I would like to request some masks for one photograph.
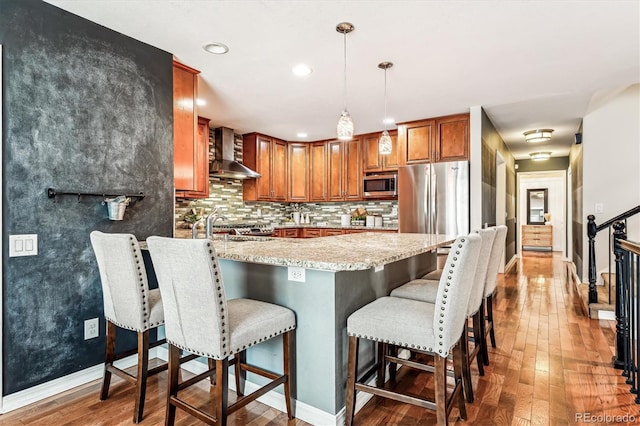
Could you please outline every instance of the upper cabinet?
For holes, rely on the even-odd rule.
[[[366,173],[374,172],[395,171],[398,167],[398,146],[397,131],[389,131],[392,142],[392,152],[388,155],[379,154],[379,140],[382,132],[373,133],[361,136],[362,144],[362,156],[363,172]]]
[[[198,117],[196,104],[198,71],[183,64],[173,61],[173,81],[174,101],[173,105],[174,119],[174,182],[177,197],[192,198],[205,198],[209,196],[209,161],[208,157],[209,139],[209,119]]]
[[[326,142],[315,142],[310,144],[309,161],[310,182],[309,193],[309,201],[327,201],[329,196],[328,163],[328,147]]]
[[[449,116],[436,119],[436,124],[435,147],[436,157],[435,161],[440,162],[465,160],[469,159],[469,114],[462,114],[460,115]]]
[[[243,163],[248,167],[260,173],[262,177],[255,179],[247,179],[243,181],[243,200],[248,201],[287,201],[287,142],[278,139],[255,133],[243,135]]]
[[[288,177],[288,200],[294,202],[305,202],[309,201],[309,182],[310,170],[309,163],[310,143],[296,143],[290,142],[288,145],[288,163],[289,167],[287,175]]]
[[[465,160],[469,160],[469,114],[464,114],[449,116],[400,124],[398,128],[399,161],[401,165],[408,164]]]
[[[350,141],[334,141],[328,142],[328,157],[329,201],[359,200],[362,199],[362,173],[361,162],[360,141],[357,137]]]

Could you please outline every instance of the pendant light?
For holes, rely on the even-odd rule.
[[[384,130],[379,140],[379,154],[388,155],[392,153],[392,141],[390,136],[387,130],[387,70],[393,66],[393,63],[389,62],[383,62],[378,65],[379,68],[384,70],[384,120],[383,118],[384,126]]]
[[[347,109],[347,76],[346,72],[347,64],[346,35],[347,34],[354,30],[353,24],[346,22],[341,22],[336,27],[336,31],[343,34],[344,58],[344,75],[343,73],[344,83],[343,92],[344,108],[339,119],[337,126],[337,135],[339,140],[351,140],[354,132],[354,125]]]

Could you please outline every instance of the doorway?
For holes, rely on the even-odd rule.
[[[553,238],[552,251],[558,251],[566,254],[567,243],[566,208],[567,204],[566,189],[566,170],[561,171],[529,172],[518,173],[517,177],[518,195],[518,204],[517,221],[520,231],[522,226],[528,223],[527,213],[527,198],[528,190],[533,189],[547,189],[548,199],[548,218],[544,220],[553,226],[552,234]],[[522,232],[517,232],[518,238],[517,237],[518,252],[522,254]]]
[[[506,207],[506,163],[499,151],[496,151],[496,210],[496,225],[506,225],[506,218],[507,214]],[[499,265],[499,273],[504,273],[505,265],[505,251],[503,249],[501,261]]]

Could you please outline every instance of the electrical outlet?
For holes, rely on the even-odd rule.
[[[288,267],[288,280],[291,281],[301,282],[305,282],[306,278],[306,272],[305,268],[295,267]]]
[[[256,211],[258,217],[261,217],[262,215],[262,209],[258,208]]]
[[[99,322],[98,318],[93,318],[85,320],[84,325],[84,340],[95,338],[99,336]]]
[[[397,216],[398,214],[398,210],[397,206],[393,206],[392,208],[391,215],[393,216]]]
[[[379,265],[374,267],[374,272],[380,272],[384,270],[384,265]]]

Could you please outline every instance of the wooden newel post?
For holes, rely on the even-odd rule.
[[[614,239],[615,270],[616,272],[616,304],[615,308],[616,320],[616,354],[613,359],[613,366],[618,369],[627,370],[629,348],[626,346],[630,344],[629,337],[629,311],[627,307],[633,301],[629,300],[629,289],[624,286],[628,286],[628,281],[625,283],[624,274],[625,274],[623,261],[624,251],[620,246],[620,240],[626,240],[627,237],[624,222],[620,221],[613,224],[614,231],[613,235]]]
[[[588,271],[589,275],[589,304],[594,303],[598,303],[598,298],[596,286],[596,270],[595,247],[595,237],[597,232],[594,215],[589,215],[587,218],[588,221],[587,226],[587,230],[589,249]]]

